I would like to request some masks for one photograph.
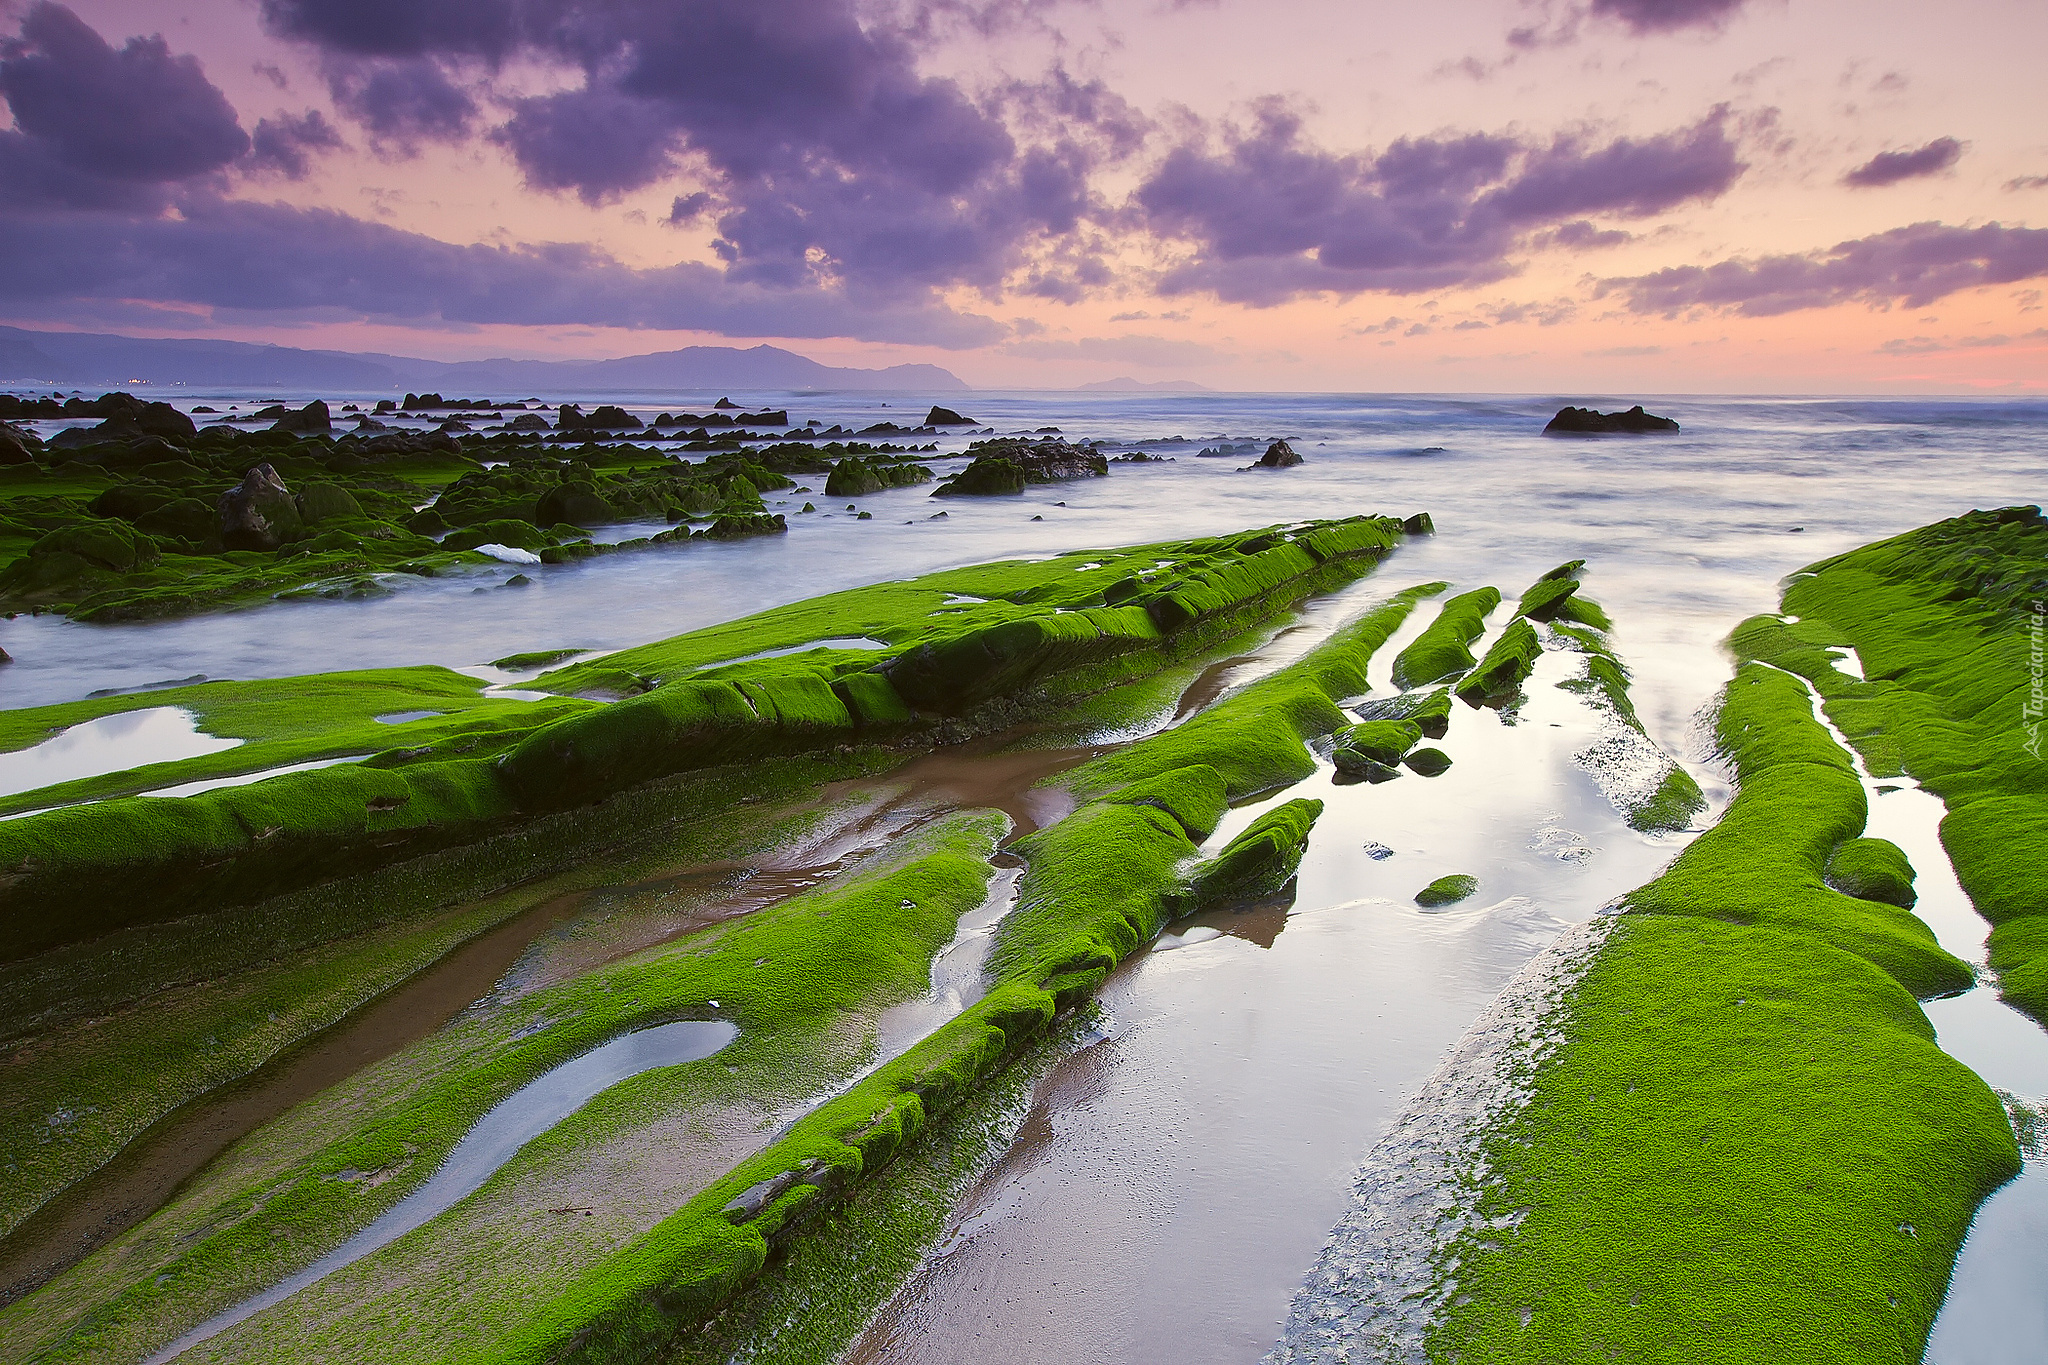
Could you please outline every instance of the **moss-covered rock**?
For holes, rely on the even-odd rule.
[[[1450,874],[1436,879],[1414,895],[1415,904],[1427,908],[1437,908],[1457,903],[1476,893],[1480,883],[1476,877],[1468,874]]]
[[[1190,896],[1195,905],[1212,905],[1255,900],[1279,894],[1293,878],[1305,853],[1312,827],[1324,808],[1323,801],[1296,798],[1262,814],[1215,857],[1197,868],[1189,879]]]
[[[1334,737],[1332,760],[1340,772],[1362,773],[1369,762],[1389,766],[1399,762],[1423,737],[1422,727],[1412,720],[1377,720],[1362,722],[1339,730]]]
[[[1526,619],[1518,618],[1511,622],[1483,659],[1453,688],[1457,697],[1472,706],[1504,706],[1519,696],[1522,683],[1529,677],[1542,653],[1542,645],[1533,627]]]
[[[1500,604],[1501,595],[1497,588],[1485,587],[1449,598],[1429,626],[1395,658],[1392,674],[1395,685],[1406,690],[1461,674],[1473,667],[1475,659],[1468,646],[1482,633],[1486,616]]]
[[[1356,704],[1350,709],[1362,721],[1403,720],[1414,722],[1426,738],[1441,739],[1447,733],[1451,710],[1451,694],[1449,688],[1439,688],[1430,692],[1408,692],[1381,698],[1373,698]]]
[[[1406,755],[1403,762],[1411,770],[1425,777],[1439,776],[1452,766],[1452,759],[1441,750],[1433,747],[1415,749]]]
[[[1849,896],[1910,908],[1918,898],[1914,889],[1915,873],[1905,852],[1889,840],[1865,837],[1844,841],[1829,858],[1825,874],[1827,884]]]

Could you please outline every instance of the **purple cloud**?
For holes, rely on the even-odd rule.
[[[913,39],[933,18],[912,12],[901,30],[875,20],[853,0],[264,0],[263,13],[272,32],[316,47],[344,112],[381,136],[458,138],[480,114],[463,85],[519,58],[570,76],[567,88],[514,100],[488,136],[510,153],[533,188],[575,194],[594,205],[689,174],[683,200],[718,226],[717,250],[731,275],[773,286],[995,287],[1024,261],[1032,243],[1067,232],[1097,208],[1088,185],[1095,167],[1136,150],[1139,121],[1111,91],[1058,74],[977,102],[953,80],[921,74]],[[412,84],[389,84],[401,70]]]
[[[118,51],[63,5],[41,0],[24,15],[19,36],[0,44],[0,92],[9,104],[17,132],[53,163],[86,176],[145,184],[177,182],[217,171],[246,153],[251,145],[226,97],[208,81],[195,57],[171,55],[162,36],[132,37]]]
[[[338,111],[363,126],[376,143],[409,152],[420,142],[457,141],[468,135],[479,112],[475,99],[432,58],[327,60],[322,67]]]
[[[1851,170],[1844,177],[1844,184],[1860,188],[1884,187],[1909,179],[1939,174],[1955,165],[1964,151],[1964,144],[1952,137],[1942,137],[1914,150],[1881,152],[1862,165]]]
[[[1747,0],[1592,0],[1590,8],[1593,14],[1617,20],[1635,33],[1642,34],[1669,32],[1686,28],[1718,28],[1742,8]]]
[[[188,195],[177,218],[95,213],[0,214],[0,258],[38,261],[36,271],[0,271],[0,304],[54,318],[121,300],[162,300],[278,316],[355,316],[424,323],[604,326],[704,330],[742,336],[845,337],[960,347],[984,345],[1005,335],[1007,329],[987,317],[959,313],[922,295],[908,297],[815,289],[780,289],[739,281],[712,266],[690,263],[637,270],[583,244],[552,243],[518,247],[460,246],[332,211]]]
[[[1853,302],[1921,307],[1960,290],[2048,276],[2048,230],[1990,224],[1968,228],[1925,222],[1841,243],[1825,251],[1748,260],[1733,259],[1706,266],[1673,267],[1652,274],[1603,280],[1599,292],[1623,294],[1631,311],[1670,315],[1694,308],[1725,310],[1756,317]]]
[[[293,180],[303,179],[310,171],[311,154],[338,149],[344,145],[340,136],[318,109],[309,109],[298,115],[280,114],[275,119],[267,118],[259,121],[251,137],[252,149],[248,160],[253,168],[278,174]]]
[[[1645,139],[1621,138],[1596,147],[1575,136],[1531,146],[1498,134],[1399,140],[1376,156],[1334,154],[1307,144],[1298,117],[1277,102],[1262,106],[1250,131],[1233,132],[1220,150],[1188,144],[1172,150],[1135,196],[1153,230],[1192,244],[1193,258],[1166,273],[1164,292],[1211,291],[1228,300],[1265,306],[1308,292],[1417,292],[1496,281],[1516,270],[1510,254],[1533,241],[1538,229],[1555,228],[1545,246],[1598,234],[1585,215],[1647,216],[1725,192],[1746,169],[1727,130],[1727,111],[1717,108],[1692,127]]]

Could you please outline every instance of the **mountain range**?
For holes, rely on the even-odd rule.
[[[0,326],[0,384],[18,388],[65,387],[109,388],[137,384],[199,388],[271,388],[284,390],[419,391],[506,396],[542,391],[755,390],[899,390],[961,392],[969,387],[949,371],[930,364],[903,364],[880,369],[833,367],[765,343],[751,348],[704,346],[611,359],[554,361],[502,359],[450,362],[383,354],[316,350],[217,340],[136,338],[109,334],[46,332]]]

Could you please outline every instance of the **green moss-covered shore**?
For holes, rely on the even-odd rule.
[[[895,584],[836,604],[865,611],[876,638],[895,637],[888,650],[807,652],[732,664],[732,644],[742,638],[757,652],[815,639],[821,622],[843,633],[845,611],[799,603],[784,620],[769,612],[738,633],[722,627],[708,639],[684,637],[657,647],[661,668],[683,675],[673,683],[638,673],[633,700],[607,704],[565,697],[559,702],[509,703],[480,696],[471,680],[432,669],[321,679],[323,704],[292,711],[278,704],[290,691],[247,683],[240,692],[199,686],[180,695],[101,699],[81,710],[57,708],[11,718],[13,739],[27,742],[105,711],[170,702],[187,705],[214,730],[235,728],[250,741],[236,750],[187,763],[220,765],[263,745],[300,744],[291,754],[318,752],[318,746],[362,743],[386,709],[443,709],[444,716],[406,724],[407,750],[354,765],[375,774],[440,761],[455,744],[472,745],[459,760],[490,771],[513,767],[522,744],[582,715],[613,715],[637,702],[664,701],[669,687],[718,686],[739,697],[749,713],[738,721],[740,740],[689,730],[664,733],[663,741],[684,753],[680,759],[648,765],[645,753],[623,745],[630,765],[586,789],[604,802],[604,813],[577,794],[532,809],[517,807],[509,823],[481,825],[485,841],[456,836],[437,851],[414,844],[401,850],[410,856],[379,871],[376,858],[347,863],[340,883],[302,875],[250,894],[243,910],[216,900],[197,918],[140,915],[123,926],[90,928],[68,946],[49,947],[8,967],[5,987],[33,1004],[48,1039],[87,1020],[55,997],[58,982],[82,969],[91,974],[98,945],[132,940],[129,947],[157,951],[182,965],[162,971],[158,1003],[179,1017],[181,1039],[199,1030],[232,1040],[232,1048],[205,1056],[165,1055],[166,1038],[122,1026],[102,1036],[91,1068],[101,1086],[106,1136],[115,1141],[175,1097],[219,1084],[308,1029],[318,1027],[458,941],[579,883],[576,876],[531,882],[448,917],[433,913],[454,886],[475,895],[480,867],[411,887],[405,911],[330,912],[329,902],[360,902],[350,887],[407,884],[415,869],[460,863],[507,839],[534,849],[500,875],[529,876],[577,864],[603,849],[607,825],[613,841],[636,833],[635,807],[683,782],[712,822],[692,830],[696,847],[736,830],[729,807],[744,792],[717,763],[743,762],[758,779],[785,765],[784,798],[800,802],[821,778],[870,770],[895,755],[1038,713],[1053,718],[1133,716],[1128,708],[1170,706],[1174,692],[1160,693],[1151,679],[1176,675],[1184,686],[1209,649],[1220,648],[1306,594],[1340,585],[1371,569],[1399,540],[1398,522],[1361,518],[1226,537],[1024,565],[990,566],[921,580],[907,596]],[[330,1243],[426,1173],[414,1152],[454,1138],[488,1098],[528,1073],[426,1065],[420,1085],[453,1084],[448,1103],[419,1101],[403,1111],[408,1154],[395,1165],[364,1166],[348,1145],[366,1132],[357,1121],[344,1141],[293,1145],[280,1133],[271,1143],[244,1143],[237,1154],[268,1150],[272,1161],[307,1159],[308,1149],[339,1157],[338,1171],[385,1171],[365,1189],[325,1190],[324,1185],[360,1186],[352,1176],[306,1184],[274,1164],[257,1171],[226,1160],[208,1169],[204,1191],[185,1197],[155,1220],[28,1301],[45,1307],[64,1302],[63,1351],[94,1352],[93,1342],[120,1339],[140,1323],[193,1322],[233,1293],[234,1275],[216,1281],[214,1270],[232,1268],[254,1284],[309,1256],[309,1239]],[[708,1211],[740,1236],[724,1241],[744,1270],[799,1207],[866,1162],[872,1166],[935,1111],[972,1092],[989,1067],[1039,1036],[1056,1006],[1080,998],[1100,976],[1090,967],[1018,958],[993,993],[955,1025],[791,1131],[806,1153],[795,1159],[786,1143],[767,1148],[762,1161],[801,1162],[816,1154],[822,1163],[738,1226],[724,1212],[731,1194]],[[1154,760],[1156,774],[1193,768],[1181,776],[1162,776],[1088,807],[1144,812],[1171,828],[1140,918],[1146,921],[1187,900],[1183,864],[1223,810],[1225,779],[1213,768]],[[1363,660],[1330,676],[1316,708],[1293,668],[1291,687],[1276,693],[1267,679],[1264,703],[1241,713],[1219,747],[1259,732],[1262,752],[1273,749],[1266,706],[1276,702],[1292,711],[1293,755],[1283,759],[1280,771],[1314,766],[1302,744],[1334,711],[1333,698],[1363,690]],[[745,1083],[709,1088],[730,1097],[796,1095],[858,1059],[858,1041],[839,1032],[751,1068],[745,1049],[733,1055]],[[105,1278],[111,1264],[145,1265],[164,1248],[154,1228],[190,1216],[224,1232],[193,1251],[192,1276],[150,1269],[151,1283],[133,1287],[139,1298]],[[107,814],[143,805],[146,799],[109,799],[9,823],[23,837],[24,862],[49,852],[39,833],[64,820],[93,820],[102,832],[118,826]],[[607,1315],[589,1305],[638,1302],[637,1272],[612,1265],[564,1309],[585,1331]],[[18,1111],[0,1121],[34,1123],[48,1099],[76,1088],[79,1078],[60,1066],[25,1076]],[[1302,837],[1291,837],[1261,855],[1218,860],[1258,881],[1283,877],[1299,854]],[[560,1016],[523,1016],[510,1027],[539,1026],[529,1061],[581,1046],[586,1024],[564,1032]],[[668,1233],[656,1227],[634,1253],[636,1264],[667,1255],[676,1237],[701,1238],[704,1226],[693,1202]],[[844,715],[866,714],[869,725],[809,725],[790,705],[808,687],[838,703]],[[30,1189],[55,1189],[97,1159],[84,1143],[39,1168]],[[272,811],[289,811],[315,773],[289,776],[234,791],[261,793]],[[1101,922],[1100,885],[1082,884],[1060,923],[1076,926]],[[1266,759],[1244,763],[1228,760],[1231,791],[1241,794],[1272,784]],[[410,1092],[414,1082],[394,1079],[398,1058],[348,1087],[363,1101],[394,1086]],[[550,1340],[558,1313],[505,1322],[521,1334],[506,1349],[528,1341]],[[330,915],[324,931],[298,919],[266,920],[270,907],[295,903]],[[754,825],[757,840],[807,817],[800,804]],[[108,776],[100,787],[64,793],[77,800],[137,785],[135,777]],[[659,1016],[641,1008],[636,1014],[591,1016],[600,1031]],[[851,1137],[839,1118],[864,1103],[873,1122]],[[749,746],[745,732],[768,722],[780,733],[768,746]],[[876,703],[903,696],[899,682],[931,709],[900,702],[877,718]],[[571,669],[543,684],[564,690],[588,683]],[[311,1203],[266,1193],[279,1178]],[[208,795],[158,803],[167,810],[207,804]],[[1186,742],[1189,726],[1162,735],[1169,748]],[[476,717],[504,718],[479,740]],[[1365,654],[1393,627],[1367,631]],[[233,807],[234,825],[246,829],[250,807]],[[220,1222],[221,1211],[245,1204],[249,1213]],[[163,1293],[186,1305],[165,1318]],[[846,694],[833,685],[849,678],[868,679]],[[963,610],[952,597],[987,596]],[[586,761],[580,735],[566,752]],[[333,1206],[336,1193],[370,1197]],[[170,1287],[182,1283],[200,1296],[186,1299]],[[528,765],[561,759],[543,749]],[[224,969],[233,980],[225,992],[215,984]],[[1393,621],[1405,613],[1415,594],[1402,598]],[[621,1323],[611,1326],[633,1338],[640,1329]],[[281,1019],[274,1006],[287,998],[292,1006]],[[874,996],[854,1011],[860,1015],[884,997]],[[1126,953],[1138,940],[1113,936]],[[203,1197],[215,1212],[193,1214]],[[577,1005],[565,1017],[581,1019],[588,1011]],[[44,971],[62,959],[74,970]],[[356,1211],[336,1223],[336,1207]],[[24,802],[49,798],[47,793],[24,795]],[[931,954],[920,947],[919,973]],[[610,979],[601,972],[576,984]],[[664,1311],[656,1327],[678,1316]],[[877,1104],[895,1117],[877,1118]],[[266,955],[285,954],[274,966]]]
[[[922,745],[990,729],[1160,670],[1300,598],[1366,573],[1400,541],[1398,521],[1361,517],[1099,554],[957,571],[817,599],[542,677],[539,688],[633,694],[610,705],[500,702],[482,716],[425,723],[420,744],[393,729],[392,746],[359,762],[168,800],[138,797],[64,807],[0,826],[0,960],[215,906],[245,904],[347,873],[462,844],[677,773],[858,744]],[[181,700],[236,713],[231,723],[277,735],[286,721],[258,716],[266,700],[279,709],[304,685],[321,700],[292,723],[292,757],[347,753],[376,738],[362,720],[389,702],[390,673],[341,680],[199,685]],[[705,669],[749,643],[758,653],[842,633],[852,625],[888,642],[883,650],[817,650]],[[86,717],[92,703],[18,712],[9,725],[24,742]],[[177,778],[244,771],[254,744],[174,765]],[[462,689],[445,675],[414,669],[401,680]],[[114,700],[105,710],[163,704],[163,693]],[[41,806],[47,793],[24,793],[15,809]],[[986,600],[948,606],[957,595]]]
[[[459,421],[432,432],[370,424],[345,430],[323,402],[276,412],[271,426],[250,430],[221,419],[202,427],[171,407],[116,393],[73,406],[81,437],[45,443],[23,438],[29,461],[0,467],[0,610],[57,611],[87,622],[147,619],[231,607],[275,596],[376,597],[405,577],[432,577],[495,563],[478,546],[502,545],[554,563],[702,537],[724,539],[786,530],[763,496],[838,477],[866,494],[930,479],[918,449],[860,441],[777,440],[731,428],[663,446],[618,441],[621,430],[591,425],[566,408],[554,432],[537,413],[482,433]],[[608,544],[593,543],[590,530],[625,522],[667,523],[672,529]]]
[[[2025,910],[2039,881],[2016,868],[2048,845],[2028,837],[2044,789],[2042,769],[2020,742],[2028,693],[2026,604],[2042,590],[2048,532],[2033,508],[1960,517],[1823,562],[1788,581],[1785,617],[1752,618],[1731,638],[1740,665],[1720,704],[1715,733],[1737,782],[1729,810],[1655,881],[1629,895],[1605,943],[1552,1022],[1558,1042],[1527,1077],[1528,1096],[1488,1138],[1479,1213],[1489,1229],[1458,1242],[1457,1296],[1429,1337],[1431,1357],[1464,1361],[1917,1361],[1978,1202],[2019,1170],[2019,1151],[2001,1100],[1974,1074],[1942,1052],[1914,999],[1966,988],[1973,977],[1907,909],[1909,871],[1861,835],[1866,799],[1848,758],[1813,714],[1804,675],[1876,772],[1910,772],[1951,804],[1942,834],[1972,899],[2000,927],[2043,923]],[[2006,996],[2025,1006],[2025,965],[2015,963]],[[1851,644],[1864,678],[1834,667]]]

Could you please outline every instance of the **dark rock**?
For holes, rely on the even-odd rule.
[[[1415,513],[1402,521],[1402,530],[1406,535],[1434,535],[1433,520],[1428,512]]]
[[[326,402],[317,399],[296,410],[286,410],[279,414],[270,430],[298,434],[323,434],[331,430],[331,414]]]
[[[224,549],[275,550],[302,527],[295,500],[271,465],[265,463],[248,471],[240,485],[222,494],[217,503],[217,533]]]
[[[579,527],[599,526],[621,520],[617,510],[596,492],[592,484],[580,479],[556,485],[539,498],[535,518],[541,524],[567,523]]]
[[[728,397],[721,397],[713,406],[715,410],[726,411],[731,411],[738,410],[739,406],[731,401]]]
[[[507,424],[507,429],[513,431],[545,431],[550,428],[547,419],[535,413],[522,413]]]
[[[976,421],[948,408],[933,405],[929,411],[922,425],[931,427],[952,425],[976,425]]]
[[[1265,468],[1285,468],[1297,466],[1303,463],[1302,457],[1283,439],[1272,443],[1258,461],[1257,466]]]
[[[1034,441],[1021,438],[1004,438],[976,443],[968,452],[976,456],[974,462],[948,483],[934,491],[933,496],[1020,494],[1025,486],[1079,478],[1105,476],[1109,470],[1107,458],[1093,449],[1049,437]]]
[[[1624,412],[1602,414],[1595,409],[1570,407],[1561,408],[1544,429],[1544,434],[1554,435],[1615,434],[1635,434],[1680,431],[1680,425],[1676,421],[1646,413],[1640,404]]]
[[[34,464],[35,460],[34,450],[19,432],[10,427],[0,426],[0,466]]]

